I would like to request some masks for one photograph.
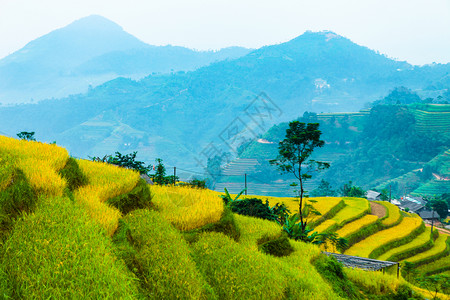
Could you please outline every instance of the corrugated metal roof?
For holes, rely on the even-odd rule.
[[[385,261],[378,260],[367,258],[360,257],[341,254],[328,252],[322,252],[327,255],[335,257],[337,261],[341,262],[345,267],[356,268],[375,271],[380,270],[384,268],[398,264],[397,262]]]

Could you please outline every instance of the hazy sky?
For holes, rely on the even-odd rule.
[[[215,49],[235,45],[255,48],[265,45],[288,41],[308,30],[331,30],[352,40],[357,43],[379,51],[391,57],[417,64],[423,64],[435,62],[446,63],[450,62],[450,0],[369,0],[314,0],[310,1],[292,0],[195,0],[191,1],[183,0],[75,0],[0,0],[0,58],[5,56],[23,47],[28,42],[53,30],[64,26],[80,18],[93,14],[99,14],[119,24],[127,31],[149,44],[158,45],[172,44],[198,49]]]

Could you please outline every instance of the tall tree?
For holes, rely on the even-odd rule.
[[[280,142],[278,147],[279,153],[276,159],[271,160],[270,163],[277,166],[282,173],[292,173],[299,182],[291,185],[300,187],[295,192],[299,200],[299,213],[301,230],[305,231],[307,223],[304,217],[305,213],[303,210],[304,186],[305,181],[312,177],[311,172],[320,170],[330,167],[329,163],[309,159],[315,148],[321,148],[326,143],[320,139],[321,133],[318,123],[304,123],[297,121],[289,122],[289,127],[286,131],[285,139]]]

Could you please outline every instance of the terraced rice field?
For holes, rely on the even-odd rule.
[[[397,206],[391,203],[383,201],[374,201],[384,206],[386,209],[386,216],[381,221],[384,226],[389,227],[394,225],[400,221],[398,220],[402,217],[400,211]]]
[[[450,255],[444,256],[446,257],[441,258],[422,266],[419,266],[418,269],[419,272],[427,274],[442,273],[447,272],[445,273],[450,273]]]
[[[411,110],[415,116],[416,120],[416,126],[418,130],[427,133],[431,131],[436,132],[447,135],[450,135],[450,105],[446,104],[429,104]]]
[[[430,244],[429,247],[430,249],[432,245],[430,239],[431,241],[430,231],[426,229],[423,233],[418,236],[413,240],[411,242],[399,247],[394,248],[388,251],[377,258],[377,259],[382,260],[393,260],[393,257],[400,255],[404,253],[410,252],[418,248],[424,247],[428,244]],[[405,258],[415,255],[412,252],[411,255],[404,257]]]
[[[360,230],[365,227],[375,223],[378,221],[378,217],[373,215],[366,215],[361,218],[347,224],[335,232],[341,237],[346,237]]]
[[[436,257],[440,255],[444,255],[448,251],[448,247],[447,240],[449,236],[441,234],[435,241],[434,246],[428,250],[420,253],[416,255],[404,260],[417,264],[423,264],[428,262],[431,258]]]
[[[359,198],[343,198],[345,205],[342,209],[338,211],[334,217],[325,221],[315,228],[318,232],[323,232],[332,229],[336,230],[336,229],[341,227],[348,223],[353,221],[361,217],[367,213],[370,207],[369,201],[365,199]]]
[[[418,218],[405,217],[399,225],[392,227],[388,229],[382,230],[370,236],[346,250],[344,254],[366,257],[370,257],[373,251],[379,248],[403,239],[407,237],[421,226],[423,225],[422,219]]]

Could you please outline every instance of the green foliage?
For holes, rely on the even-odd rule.
[[[379,104],[388,105],[405,105],[415,103],[421,103],[422,101],[420,97],[414,92],[412,90],[402,86],[401,87],[397,87],[392,90],[387,96],[380,100],[374,102],[373,105],[381,105]]]
[[[418,273],[416,269],[416,267],[413,263],[406,261],[403,263],[402,264],[402,269],[401,267],[402,273],[402,275],[406,280],[411,281],[416,278]]]
[[[180,183],[177,185],[182,186],[188,186],[193,188],[206,189],[206,180],[203,180],[195,178],[191,180],[190,180],[186,183]]]
[[[150,175],[150,178],[151,176],[153,182],[160,185],[172,184],[176,184],[179,178],[176,175],[174,178],[174,175],[166,176],[166,169],[162,162],[162,159],[158,158],[154,161],[156,162],[155,170],[155,174]]]
[[[438,198],[436,199],[431,199],[433,200],[429,201],[429,205],[434,211],[438,213],[441,219],[445,219],[447,217],[448,213],[448,205],[446,201],[442,199]]]
[[[83,208],[67,198],[40,198],[35,213],[25,215],[15,223],[10,235],[0,251],[0,266],[7,278],[13,291],[12,299],[81,299],[85,298],[94,299],[134,299],[137,295],[136,278],[127,269],[122,260],[118,260],[114,254],[114,247],[110,238],[106,236],[104,230],[97,225],[85,212]]]
[[[289,215],[289,210],[285,204],[278,203],[271,208],[267,199],[264,203],[260,198],[244,198],[246,199],[237,200],[229,202],[228,203],[229,208],[235,213],[242,215],[250,216],[279,222],[281,225],[284,221]]]
[[[79,167],[77,162],[74,158],[70,157],[67,161],[65,167],[58,172],[62,178],[66,179],[68,185],[69,191],[73,191],[80,187],[85,185],[88,184],[88,179],[82,172]]]
[[[313,263],[316,268],[323,278],[325,279],[332,285],[333,289],[339,296],[351,299],[361,299],[361,295],[358,294],[358,290],[355,286],[347,277],[343,270],[343,265],[337,261],[334,257],[329,257],[325,255],[321,255],[321,256],[314,260]]]
[[[431,299],[437,299],[437,294],[440,293],[446,294],[450,294],[450,276],[442,274],[438,274],[440,275],[433,275],[429,276],[423,275],[421,277],[417,278],[416,282],[420,285],[419,286],[429,291],[430,295],[434,298]]]
[[[35,132],[29,132],[23,131],[17,134],[17,135],[20,139],[30,141],[36,141],[35,137],[34,136]]]
[[[220,195],[220,196],[223,200],[225,205],[227,205],[235,201],[238,201],[239,197],[246,191],[245,189],[238,193],[233,199],[226,188],[224,188],[225,195]]]
[[[144,179],[140,179],[134,188],[129,192],[107,200],[108,204],[117,208],[124,214],[127,214],[132,211],[137,209],[150,208],[152,207],[152,196],[149,188]]]
[[[296,195],[299,199],[299,213],[301,230],[305,232],[307,223],[304,219],[304,209],[307,210],[313,206],[307,205],[303,206],[304,188],[304,182],[312,177],[311,172],[325,169],[331,166],[327,163],[309,159],[315,148],[319,148],[324,146],[325,142],[320,139],[321,133],[319,129],[319,123],[310,123],[306,124],[298,121],[289,122],[289,127],[286,131],[286,137],[278,144],[278,154],[277,158],[270,160],[270,164],[277,166],[278,170],[284,173],[290,173],[298,180],[298,184],[296,183],[290,184],[293,186],[298,186],[299,190],[296,190]]]
[[[261,238],[257,241],[258,247],[262,252],[271,255],[278,257],[289,256],[294,250],[291,244],[287,235],[283,233],[278,237],[274,238],[266,235]]]
[[[313,197],[321,197],[330,196],[330,197],[338,195],[336,194],[338,193],[334,190],[332,188],[329,182],[322,179],[319,184],[319,186],[310,193],[310,196]]]
[[[124,155],[119,152],[115,152],[115,156],[110,155],[106,155],[102,158],[98,157],[90,157],[92,161],[104,162],[116,165],[121,167],[135,170],[143,174],[148,174],[151,168],[150,164],[146,167],[144,162],[136,160],[137,151],[129,154]]]
[[[352,183],[352,181],[349,181],[349,182],[343,185],[339,190],[341,196],[346,197],[356,197],[361,198],[365,197],[366,193],[361,187],[355,186]]]
[[[135,210],[126,216],[121,222],[120,227],[114,238],[120,257],[124,259],[128,267],[140,279],[141,289],[146,298],[157,299],[200,299],[205,298],[205,288],[207,284],[203,279],[190,255],[190,250],[188,245],[175,228],[155,211],[143,210]]]

